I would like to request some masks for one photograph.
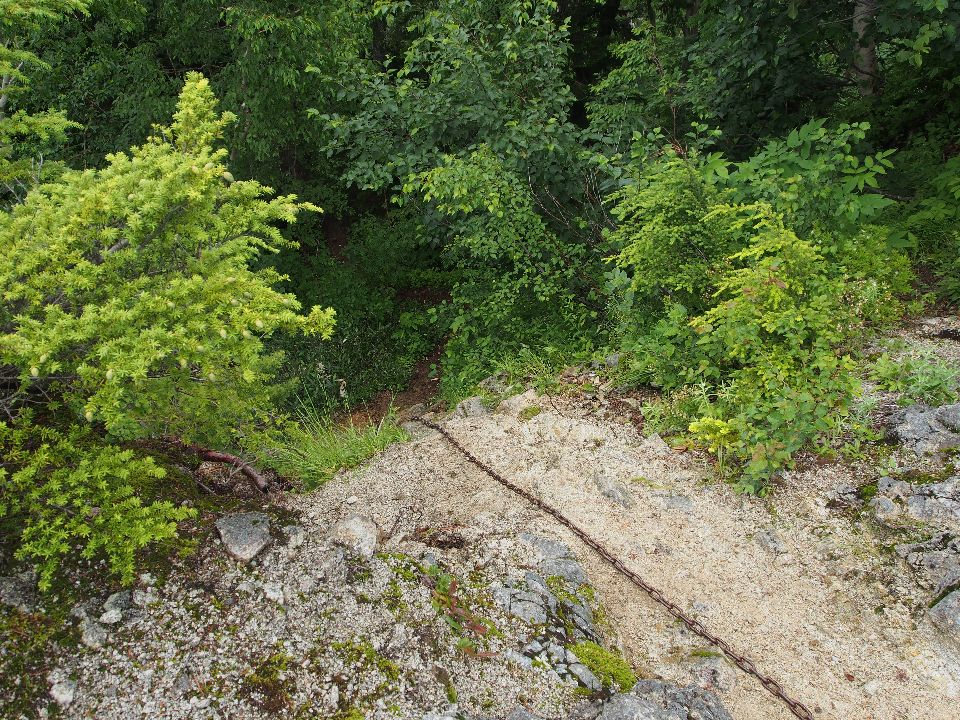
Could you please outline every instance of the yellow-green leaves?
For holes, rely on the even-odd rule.
[[[254,181],[235,181],[225,166],[226,150],[216,147],[231,116],[214,112],[217,104],[205,77],[189,73],[171,126],[159,128],[144,145],[110,156],[102,170],[66,173],[57,181],[32,191],[21,204],[0,218],[0,365],[19,368],[21,388],[1,401],[22,426],[21,436],[0,436],[0,447],[14,487],[31,485],[38,491],[22,496],[14,509],[25,516],[20,555],[41,560],[45,582],[62,555],[78,542],[90,552],[106,551],[115,570],[128,578],[136,549],[153,540],[169,536],[185,513],[162,504],[143,506],[137,498],[140,485],[158,470],[117,447],[125,441],[171,435],[210,446],[231,446],[243,428],[254,428],[260,416],[272,406],[274,373],[280,357],[265,351],[264,341],[279,329],[329,337],[334,327],[334,311],[317,307],[304,316],[295,297],[274,289],[281,276],[273,270],[252,267],[260,255],[290,245],[276,225],[295,221],[300,211],[317,209],[290,196],[271,197],[271,191]],[[27,444],[22,438],[31,435],[59,438],[45,445]],[[71,520],[86,517],[87,506],[101,508],[96,520]],[[45,404],[34,416],[23,409]]]
[[[270,377],[261,341],[277,330],[294,330],[329,337],[335,320],[332,310],[318,308],[303,316],[295,299],[272,288],[280,278],[273,270],[252,270],[249,263],[263,252],[289,245],[274,224],[294,221],[304,207],[292,196],[269,198],[269,190],[251,180],[223,184],[225,150],[214,147],[230,117],[215,114],[216,101],[204,77],[192,73],[184,87],[173,122],[140,147],[110,157],[104,170],[65,174],[61,181],[31,193],[24,203],[0,219],[0,239],[9,250],[0,261],[0,292],[15,314],[0,314],[0,362],[26,368],[34,381],[58,372],[63,402],[83,416],[90,410],[112,435],[127,438],[171,431],[198,439],[229,440],[230,406],[240,413],[268,402],[269,388],[262,384],[253,388],[243,376]],[[53,362],[37,363],[35,348],[47,348]],[[201,388],[216,378],[217,398]],[[214,401],[222,412],[208,412]]]
[[[98,443],[89,429],[73,427],[66,431],[35,427],[26,415],[11,426],[0,422],[0,452],[12,467],[10,471],[0,470],[4,491],[0,498],[0,514],[26,516],[17,556],[37,563],[41,589],[48,588],[61,558],[79,545],[82,556],[89,558],[99,554],[106,555],[112,569],[127,583],[134,577],[135,553],[150,542],[175,536],[177,522],[193,515],[195,511],[165,502],[142,503],[135,494],[137,485],[163,477],[166,473],[149,458],[135,456],[132,451]]]

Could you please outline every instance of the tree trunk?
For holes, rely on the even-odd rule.
[[[876,12],[876,0],[856,0],[853,18],[853,29],[856,40],[852,71],[861,95],[866,98],[876,94],[878,85],[878,70],[875,38],[873,32],[873,25]]]

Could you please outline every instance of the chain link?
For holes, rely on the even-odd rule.
[[[474,465],[499,483],[557,520],[597,553],[602,559],[631,581],[653,600],[697,635],[719,649],[741,670],[757,679],[763,687],[786,705],[794,716],[803,720],[814,720],[814,715],[803,703],[789,696],[783,687],[774,679],[760,672],[751,659],[736,652],[727,642],[713,634],[699,621],[691,617],[680,607],[665,597],[661,591],[651,585],[612,554],[596,540],[550,505],[502,476],[470,452],[446,430],[439,425],[422,417],[414,417],[413,420],[439,433]]]

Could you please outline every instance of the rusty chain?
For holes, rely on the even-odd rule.
[[[419,416],[411,419],[438,432],[475,466],[502,485],[554,518],[590,547],[607,563],[631,581],[653,600],[697,635],[716,647],[740,669],[758,680],[764,688],[786,705],[793,715],[802,720],[814,720],[814,715],[802,702],[789,696],[781,684],[769,676],[762,673],[750,658],[736,652],[727,642],[710,632],[701,622],[690,616],[661,592],[628,567],[597,541],[552,506],[502,476],[475,456],[445,429],[433,422]]]

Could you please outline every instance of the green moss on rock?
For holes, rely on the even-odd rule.
[[[631,689],[638,679],[630,666],[623,657],[616,653],[606,649],[591,641],[581,641],[570,647],[581,663],[589,668],[605,688],[611,688],[614,684],[624,691]]]

